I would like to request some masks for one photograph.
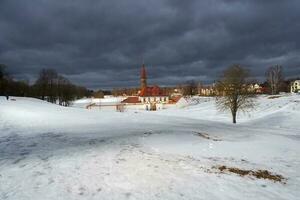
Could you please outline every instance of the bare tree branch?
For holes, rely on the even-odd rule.
[[[225,70],[222,76],[216,85],[217,94],[216,98],[216,102],[217,108],[221,111],[230,110],[232,114],[233,123],[236,123],[236,116],[239,109],[244,112],[248,111],[254,107],[254,102],[253,97],[255,97],[254,93],[249,90],[248,78],[249,76],[249,71],[245,69],[238,65],[233,65]]]
[[[269,67],[269,68],[266,73],[267,83],[268,81],[271,91],[271,93],[272,95],[277,94],[279,93],[279,89],[281,82],[282,84],[283,78],[282,66],[276,65],[277,66],[273,66]]]

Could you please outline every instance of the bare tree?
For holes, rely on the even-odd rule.
[[[9,93],[8,95],[9,78],[8,74],[6,70],[7,69],[6,65],[2,64],[0,64],[0,95],[2,95],[6,96],[7,100],[8,100],[9,96],[8,98]]]
[[[0,64],[0,80],[4,79],[6,76],[7,75],[6,70],[6,65],[2,64]]]
[[[98,90],[98,91],[93,92],[93,94],[92,94],[94,98],[104,98],[104,92],[102,90]]]
[[[217,94],[216,99],[216,105],[220,111],[230,110],[232,115],[233,123],[236,123],[237,112],[240,110],[245,112],[248,111],[254,107],[254,102],[253,97],[255,97],[254,93],[249,90],[248,82],[249,71],[245,69],[238,65],[233,65],[225,70],[216,85]]]
[[[52,102],[50,103],[55,103],[57,99],[57,87],[58,75],[56,71],[52,69],[42,69],[40,72],[39,77],[36,81],[35,85],[37,89],[38,92],[37,92],[41,99],[45,101],[45,97],[47,97],[47,101]]]
[[[57,79],[58,79],[57,84],[57,97],[59,105],[65,106],[69,106],[72,100],[73,101],[75,98],[75,94],[74,89],[75,91],[75,86],[66,78],[60,75],[59,75]]]
[[[202,95],[202,90],[204,87],[205,86],[201,83],[203,82],[199,82],[197,85],[197,93],[198,95]]]
[[[195,81],[193,80],[192,80],[185,82],[185,83],[178,86],[178,87],[180,90],[183,96],[192,96],[196,94],[197,94],[197,85]]]
[[[271,93],[272,95],[277,94],[279,93],[279,89],[281,84],[283,80],[282,66],[276,65],[277,66],[273,66],[269,67],[266,73],[267,81],[271,90]]]

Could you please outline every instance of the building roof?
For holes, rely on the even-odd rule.
[[[169,96],[167,95],[163,92],[159,86],[156,85],[151,87],[146,87],[142,88],[140,93],[139,96],[144,97],[160,96]]]
[[[133,103],[131,104],[137,103],[141,103],[141,102],[138,97],[139,96],[131,96],[133,97],[129,97],[122,101],[121,103]]]
[[[170,102],[171,104],[175,104],[183,97],[181,95],[177,95],[170,98]]]

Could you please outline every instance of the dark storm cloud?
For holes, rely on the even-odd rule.
[[[54,68],[58,71],[77,83],[92,88],[103,88],[133,86],[137,86],[140,67],[143,59],[148,67],[150,82],[164,85],[175,84],[194,79],[208,83],[213,81],[227,65],[239,63],[248,67],[256,78],[262,78],[265,70],[269,65],[280,64],[284,66],[286,76],[300,76],[300,22],[300,1],[296,0],[283,1],[279,0],[246,0],[242,1],[234,0],[211,0],[207,1],[189,0],[157,0],[153,1],[141,0],[106,0],[28,0],[24,1],[16,0],[0,0],[0,62],[8,65],[11,72],[16,78],[33,80],[40,69],[45,68]]]

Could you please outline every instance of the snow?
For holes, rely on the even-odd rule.
[[[4,97],[0,97],[0,199],[18,200],[27,199],[141,199],[293,199],[299,199],[300,177],[300,95],[285,95],[272,99],[264,95],[257,97],[257,108],[249,114],[239,113],[238,124],[233,125],[229,114],[217,112],[213,99],[209,97],[200,97],[187,106],[181,108],[175,107],[155,112],[139,111],[116,112],[83,109],[78,106],[66,108],[35,99],[15,97],[16,101],[6,101]],[[243,177],[228,173],[222,174],[208,171],[214,166],[223,165],[245,169],[265,169],[288,178],[286,184],[248,177]],[[217,140],[204,139],[198,133],[204,133]],[[83,104],[90,101],[81,100],[75,104]]]
[[[86,108],[86,106],[87,106],[94,103],[98,105],[116,105],[120,103],[126,98],[122,97],[115,97],[107,96],[109,97],[101,98],[85,98],[74,101],[72,104],[73,107]]]
[[[276,119],[270,120],[269,119],[277,116],[279,117],[278,121],[282,126],[289,127],[293,125],[297,124],[297,120],[300,119],[300,105],[300,95],[295,95],[286,94],[277,98],[269,98],[273,96],[262,95],[258,96],[255,101],[256,107],[248,113],[238,113],[238,122],[261,123],[266,123],[270,122],[272,126],[273,120],[277,121]],[[175,108],[162,111],[163,112],[158,112],[158,114],[170,116],[184,116],[188,118],[199,119],[214,121],[227,122],[231,122],[230,114],[229,112],[221,113],[217,110],[214,99],[213,97],[198,97],[198,101],[194,96],[194,100],[189,105],[184,107],[180,109]],[[267,120],[263,121],[266,116]],[[281,116],[286,114],[286,117]],[[277,127],[280,124],[276,123]]]

